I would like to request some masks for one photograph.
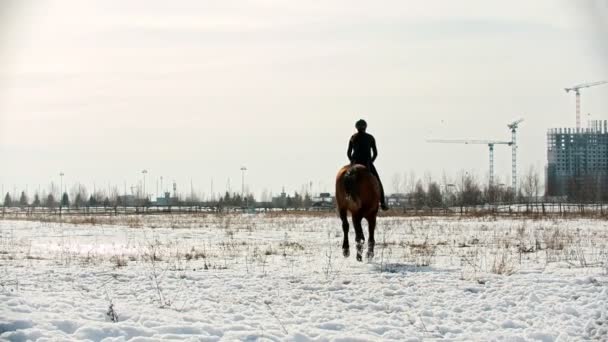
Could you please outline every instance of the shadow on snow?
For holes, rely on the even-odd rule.
[[[405,274],[406,273],[450,273],[454,271],[452,270],[432,267],[433,266],[421,266],[413,264],[399,263],[391,263],[383,264],[377,263],[373,265],[375,270],[380,272],[391,273]]]

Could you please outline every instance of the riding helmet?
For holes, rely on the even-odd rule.
[[[367,124],[365,120],[361,119],[356,122],[355,127],[358,130],[365,130],[367,128]]]

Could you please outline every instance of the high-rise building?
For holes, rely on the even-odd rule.
[[[556,128],[548,130],[547,139],[547,151],[548,163],[546,171],[546,196],[567,196],[569,200],[595,201],[608,198],[608,121],[595,120],[590,122],[588,128],[578,130],[571,128]]]

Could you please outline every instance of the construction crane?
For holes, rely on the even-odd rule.
[[[494,184],[494,145],[510,145],[513,143],[508,141],[484,140],[451,140],[435,139],[431,139],[426,142],[435,143],[440,143],[463,144],[479,144],[488,145],[489,149],[489,185],[491,188]]]
[[[517,194],[517,143],[516,134],[519,124],[525,120],[523,119],[519,119],[507,125],[511,131],[512,137],[511,141],[512,155],[512,189],[515,194]]]
[[[604,84],[608,84],[608,81],[599,81],[597,82],[587,83],[576,85],[572,87],[568,88],[565,88],[565,90],[568,94],[570,91],[574,91],[576,96],[576,127],[577,131],[580,130],[581,126],[580,117],[580,89],[585,88],[587,88]]]

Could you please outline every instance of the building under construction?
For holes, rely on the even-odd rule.
[[[595,120],[590,122],[589,128],[580,129],[566,128],[556,128],[548,130],[547,139],[547,149],[548,163],[546,171],[546,196],[553,196],[566,197],[570,200],[581,201],[595,201],[608,199],[608,121]]]

